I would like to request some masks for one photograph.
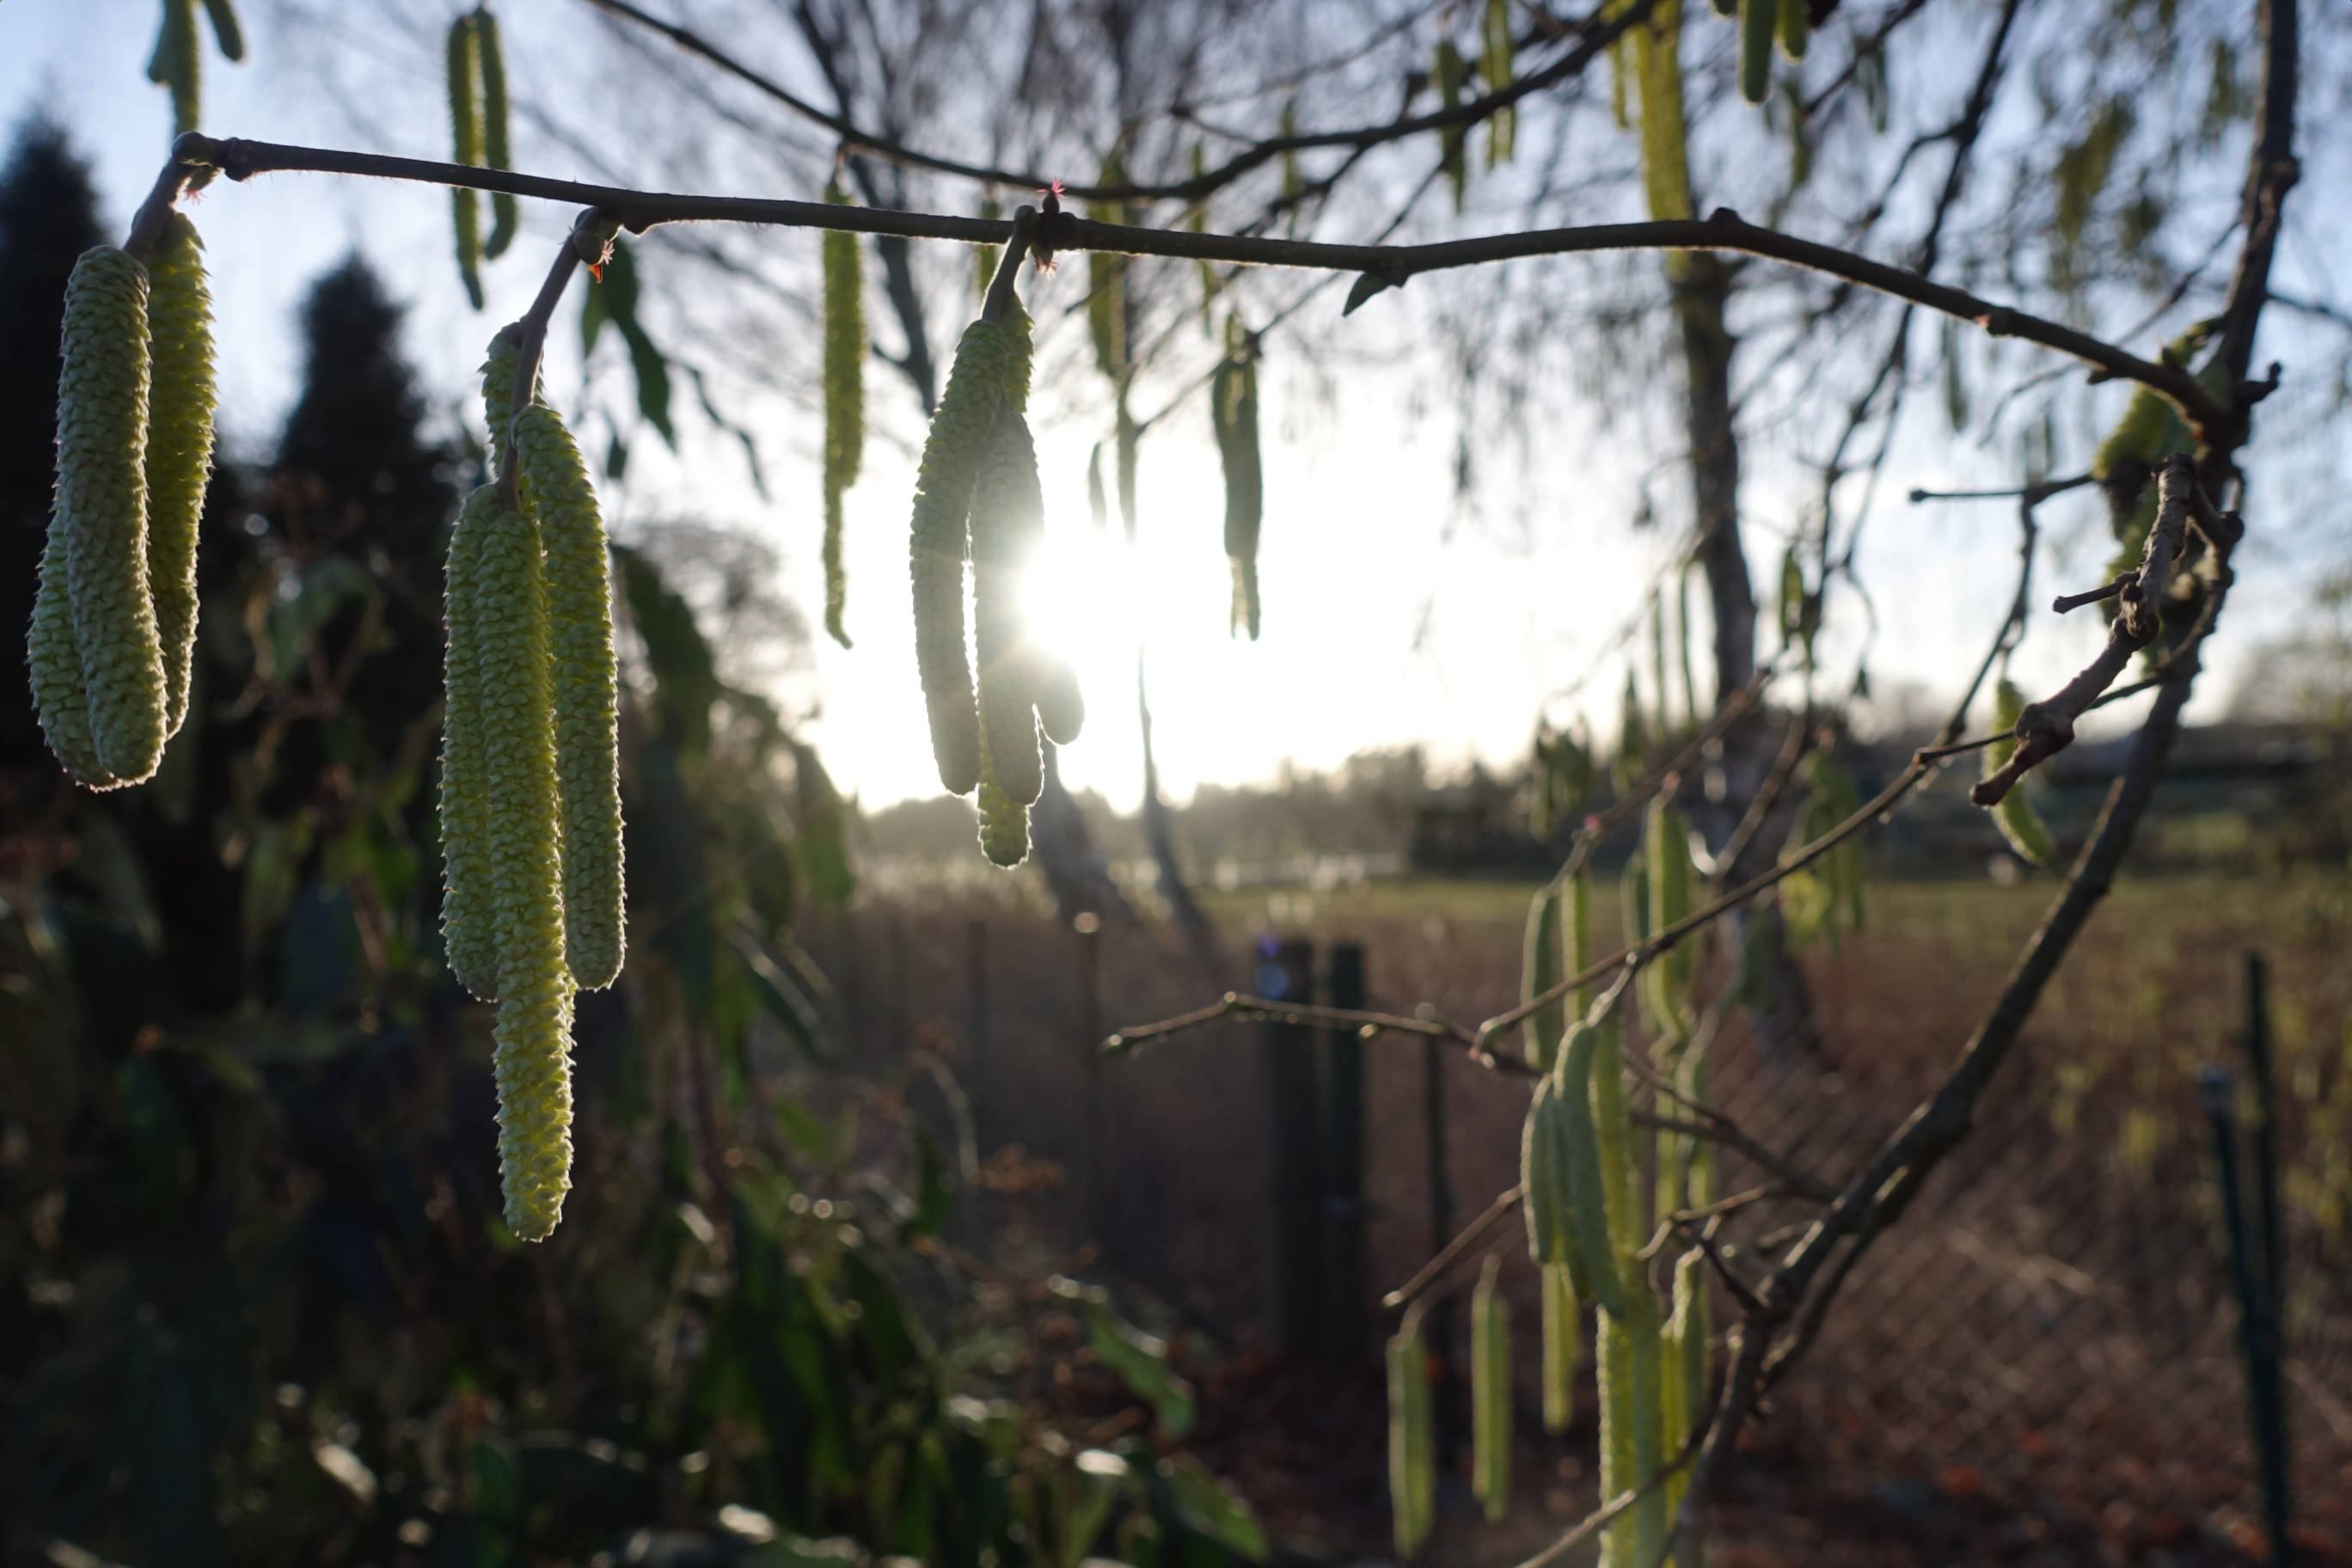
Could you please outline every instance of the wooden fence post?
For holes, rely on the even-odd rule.
[[[1271,1221],[1270,1304],[1276,1342],[1286,1352],[1301,1353],[1313,1350],[1322,1326],[1319,1295],[1320,1133],[1313,1030],[1296,1024],[1272,1023],[1261,1026],[1259,1051],[1265,1096],[1268,1209]],[[1279,987],[1263,993],[1281,1000],[1311,1004],[1314,990],[1313,943],[1295,938],[1280,942],[1267,956],[1261,981]]]
[[[1364,1194],[1364,1041],[1354,1028],[1335,1027],[1328,1031],[1327,1164],[1323,1215],[1326,1226],[1323,1349],[1326,1359],[1337,1365],[1361,1365],[1370,1354],[1368,1214]],[[1327,974],[1327,998],[1333,1008],[1361,1009],[1366,1001],[1366,965],[1362,944],[1344,942],[1330,948]]]

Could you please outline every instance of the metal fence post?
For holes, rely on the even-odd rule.
[[[1286,1352],[1297,1354],[1311,1350],[1319,1335],[1320,1134],[1313,1031],[1304,1026],[1276,1022],[1261,1026],[1259,1052],[1265,1096],[1268,1207],[1271,1221],[1270,1304],[1276,1342]],[[1262,952],[1261,993],[1281,1000],[1311,1004],[1314,990],[1313,943],[1294,938]]]
[[[1445,1100],[1443,1068],[1446,1047],[1433,1037],[1423,1041],[1423,1110],[1430,1256],[1434,1257],[1451,1241],[1454,1228],[1447,1145]],[[1453,1475],[1459,1446],[1461,1390],[1455,1353],[1456,1313],[1452,1295],[1441,1293],[1430,1308],[1427,1343],[1435,1363],[1432,1410],[1436,1467],[1439,1475]]]
[[[1335,1026],[1328,1032],[1327,1174],[1323,1208],[1326,1227],[1323,1352],[1333,1364],[1356,1365],[1369,1357],[1369,1269],[1364,1173],[1365,1101],[1363,1067],[1364,1042],[1356,1028]],[[1327,997],[1333,1008],[1362,1009],[1366,997],[1366,958],[1361,943],[1343,942],[1330,948],[1327,974]]]

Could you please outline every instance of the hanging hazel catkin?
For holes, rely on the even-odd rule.
[[[1542,1357],[1542,1416],[1545,1431],[1556,1435],[1566,1430],[1573,1419],[1575,1374],[1580,1360],[1581,1342],[1579,1296],[1570,1268],[1562,1263],[1539,1265],[1541,1301]]]
[[[175,136],[196,130],[199,124],[201,105],[201,50],[195,25],[196,0],[164,0],[158,37],[146,68],[149,80],[166,86],[172,98]],[[241,54],[241,33],[236,35]]]
[[[474,16],[467,13],[452,21],[446,38],[446,76],[454,163],[470,166],[481,164],[483,151],[483,120],[479,91],[479,45]],[[482,255],[478,193],[469,187],[451,186],[457,259],[463,283],[474,309],[480,310],[484,301],[479,269]]]
[[[1563,977],[1560,968],[1564,950],[1560,933],[1561,888],[1555,883],[1548,884],[1532,898],[1525,931],[1520,1002],[1528,1005],[1558,984]],[[1539,1071],[1550,1069],[1565,1029],[1564,1001],[1555,1001],[1532,1010],[1521,1024],[1523,1048],[1528,1065]]]
[[[1043,528],[1043,500],[1032,437],[1022,414],[1009,405],[1000,417],[974,495],[970,528],[973,581],[974,648],[978,662],[977,700],[990,779],[1015,803],[1025,808],[1042,794],[1043,772],[1034,710],[1038,695],[1036,670],[1023,625],[1020,586]]]
[[[185,215],[173,213],[149,265],[148,325],[151,348],[150,421],[146,453],[148,567],[165,682],[165,737],[177,732],[186,715],[197,626],[196,545],[214,442],[214,417],[216,402],[210,302],[199,237]]]
[[[1421,1312],[1418,1306],[1409,1310],[1397,1333],[1387,1342],[1386,1362],[1389,1401],[1389,1475],[1394,1542],[1400,1559],[1411,1560],[1433,1525],[1435,1479],[1433,1421]]]
[[[1738,68],[1740,94],[1751,106],[1763,104],[1769,87],[1775,31],[1781,7],[1779,0],[1738,0],[1740,36]]]
[[[978,787],[979,838],[985,856],[993,865],[1008,869],[1021,865],[1027,856],[1029,848],[1029,809],[999,785],[985,765]]]
[[[843,556],[843,493],[857,479],[862,463],[864,413],[862,373],[867,349],[861,251],[857,235],[845,231],[827,231],[821,244],[824,310],[823,381],[825,422],[823,468],[824,519],[822,552],[825,584],[825,625],[828,634],[845,648],[851,645],[845,627],[845,575]],[[827,202],[845,205],[848,199],[836,180],[826,191]]]
[[[1039,672],[1036,697],[1037,716],[1045,736],[1056,745],[1068,745],[1079,738],[1085,721],[1084,698],[1074,670],[1066,660],[1047,649],[1039,649],[1037,655]]]
[[[476,607],[478,564],[487,533],[498,522],[499,506],[495,487],[484,486],[468,496],[451,534],[445,575],[445,692],[437,819],[443,862],[441,927],[445,956],[453,973],[470,994],[485,1002],[498,999],[497,934],[489,906],[490,888],[487,840],[489,803],[481,735],[482,704]]]
[[[496,16],[485,6],[478,6],[473,15],[480,81],[483,165],[491,169],[510,169],[509,103],[499,26]],[[508,249],[519,228],[519,205],[513,194],[496,191],[489,195],[493,221],[482,252],[486,259],[496,259]]]
[[[92,753],[106,774],[123,784],[142,782],[155,771],[166,734],[165,679],[148,566],[146,456],[151,379],[147,272],[121,249],[100,246],[83,254],[70,275],[65,302],[57,432],[57,475],[50,528],[51,553],[63,556]]]
[[[482,393],[488,443],[488,468],[493,475],[505,475],[512,465],[509,453],[513,432],[513,404],[522,330],[520,323],[510,323],[493,336],[481,366]],[[530,509],[529,476],[519,469],[513,475],[517,493],[527,513]],[[531,401],[540,402],[540,384],[535,375]]]
[[[609,554],[601,513],[582,455],[554,409],[536,402],[515,421],[516,456],[529,479],[531,508],[544,550],[544,581],[552,662],[551,678],[562,861],[562,904],[567,963],[580,989],[601,990],[617,977],[625,959],[624,836],[618,783],[616,666],[613,634]]]
[[[1234,584],[1228,630],[1258,639],[1261,621],[1257,558],[1263,510],[1263,485],[1254,346],[1237,314],[1227,321],[1227,354],[1213,375],[1211,393],[1213,423],[1222,462],[1225,500],[1223,538]]]
[[[1500,1258],[1488,1255],[1472,1297],[1472,1381],[1474,1458],[1473,1466],[1474,1495],[1483,1503],[1488,1523],[1500,1523],[1509,1510],[1512,1447],[1512,1392],[1508,1305],[1500,1289]]]
[[[1018,344],[1013,323],[977,320],[962,336],[920,458],[910,528],[910,571],[919,671],[924,693],[934,756],[943,786],[952,795],[969,794],[981,781],[982,750],[971,665],[965,645],[963,600],[969,513],[1016,355],[1026,363],[1026,316],[1020,318]]]
[[[2001,835],[2021,858],[2036,866],[2047,865],[2055,855],[2055,847],[2049,831],[2020,784],[2011,788],[1990,812]],[[1982,766],[1984,777],[1999,773],[2018,748],[2014,730],[2026,704],[2023,692],[2005,675],[1997,683],[1994,694],[1994,723],[2003,737],[1984,750]]]
[[[575,984],[566,961],[549,624],[540,528],[497,501],[494,494],[483,506],[492,513],[475,563],[472,612],[478,663],[480,754],[487,802],[483,833],[488,877],[488,911],[495,932],[499,997],[493,1060],[499,1103],[501,1178],[508,1225],[523,1240],[541,1240],[553,1231],[570,1186],[572,1098],[568,1044]]]

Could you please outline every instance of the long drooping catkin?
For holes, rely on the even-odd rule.
[[[199,237],[185,215],[173,213],[149,265],[148,318],[152,374],[146,468],[148,510],[148,567],[165,682],[165,733],[176,734],[186,715],[198,619],[195,547],[212,458],[216,400],[210,301]]]
[[[483,127],[479,89],[479,48],[474,16],[467,13],[452,21],[446,40],[446,87],[452,131],[452,161],[475,167],[482,163]],[[484,300],[479,271],[482,254],[478,195],[470,187],[452,186],[451,193],[456,250],[461,279],[473,308],[481,309]]]
[[[520,323],[509,323],[494,334],[480,370],[492,477],[503,476],[510,462],[513,403],[522,331]],[[528,512],[530,502],[528,474],[516,474],[517,493]],[[531,401],[541,402],[539,381],[535,375]]]
[[[1043,500],[1033,442],[1024,416],[1008,407],[1000,418],[976,491],[971,516],[971,545],[974,580],[973,605],[978,704],[990,774],[1011,799],[1024,806],[1034,803],[1043,788],[1043,770],[1034,714],[1039,689],[1036,666],[1025,630],[1020,588],[1043,528]]]
[[[2055,854],[2055,846],[2048,829],[2030,802],[2022,786],[2011,788],[1994,806],[1991,813],[2003,837],[2020,857],[2037,866],[2048,864]],[[1994,695],[1994,725],[2004,737],[1985,750],[1982,763],[1983,775],[1989,777],[2000,772],[2019,745],[2013,731],[2026,704],[2023,692],[2005,675],[1997,683]]]
[[[580,988],[600,990],[617,977],[625,959],[624,837],[618,781],[617,679],[610,592],[610,559],[600,510],[581,454],[554,409],[534,403],[515,421],[516,445],[545,552],[545,591],[551,641],[554,739],[562,831],[563,903],[567,962]]]
[[[828,633],[844,647],[851,644],[845,630],[845,574],[843,561],[843,496],[858,477],[862,463],[864,425],[863,367],[868,347],[863,306],[864,279],[858,236],[845,231],[828,231],[822,242],[824,334],[823,365],[824,441],[823,462],[824,527],[823,559],[825,580],[825,623]],[[846,196],[836,183],[826,193],[828,202],[846,203]]]
[[[1394,1541],[1400,1559],[1411,1559],[1433,1525],[1435,1475],[1433,1411],[1420,1310],[1409,1310],[1396,1334],[1387,1342],[1386,1362],[1389,1401],[1389,1476]]]
[[[921,455],[911,521],[909,552],[918,660],[936,763],[943,786],[951,794],[969,794],[981,781],[982,752],[972,674],[965,644],[963,601],[969,511],[1017,355],[1025,363],[1026,317],[1018,343],[1013,323],[979,320],[964,332]]]
[[[509,1226],[524,1240],[541,1240],[555,1228],[570,1183],[572,1099],[568,1045],[574,986],[565,952],[549,625],[539,527],[520,514],[499,509],[486,533],[475,569],[473,614],[479,675],[481,762],[488,786],[485,833],[499,990],[493,1063],[499,1104],[501,1175]]]
[[[442,938],[449,969],[470,994],[487,1002],[498,998],[497,933],[492,913],[487,833],[490,807],[481,735],[482,706],[476,584],[485,540],[501,515],[495,487],[483,486],[468,497],[452,531],[445,575],[445,694],[437,821],[443,858]]]
[[[148,566],[146,459],[151,369],[147,318],[148,281],[144,268],[121,249],[101,246],[83,254],[72,271],[66,294],[58,416],[57,476],[50,539],[65,558],[74,637],[85,687],[91,748],[106,773],[125,784],[151,777],[161,757],[166,729],[165,680]]]
[[[38,719],[50,751],[79,784],[95,791],[120,788],[127,782],[111,773],[99,758],[89,725],[89,699],[73,627],[64,536],[53,521],[38,566],[38,580],[27,639],[27,668]]]
[[[1257,640],[1262,624],[1257,560],[1263,513],[1263,477],[1254,348],[1237,316],[1228,321],[1228,353],[1213,375],[1211,416],[1222,461],[1225,497],[1223,542],[1234,583],[1228,629]]]
[[[983,770],[978,785],[979,838],[987,859],[1003,869],[1018,866],[1026,858],[1029,848],[1028,808],[999,784],[983,757]]]
[[[499,171],[510,168],[509,112],[500,31],[496,16],[485,6],[478,8],[473,16],[481,93],[480,102],[482,164]],[[506,251],[519,229],[519,203],[510,192],[491,193],[492,225],[482,252],[485,259],[495,259]]]
[[[1483,1504],[1489,1523],[1499,1522],[1509,1510],[1512,1447],[1512,1392],[1508,1306],[1499,1286],[1500,1258],[1491,1255],[1486,1259],[1472,1301],[1472,1379],[1474,1452],[1474,1493]]]

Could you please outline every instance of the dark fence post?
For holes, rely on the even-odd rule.
[[[1270,1268],[1271,1312],[1277,1343],[1286,1352],[1301,1353],[1312,1350],[1319,1330],[1320,1136],[1313,1030],[1297,1024],[1273,1023],[1261,1026],[1260,1060],[1265,1093],[1268,1206],[1272,1224]],[[1262,994],[1279,1000],[1307,1004],[1314,998],[1313,947],[1307,940],[1288,940],[1264,952],[1259,988]]]
[[[1423,1100],[1430,1257],[1433,1257],[1451,1241],[1454,1228],[1447,1146],[1443,1062],[1447,1047],[1433,1037],[1423,1041]],[[1454,1474],[1461,1424],[1459,1381],[1455,1350],[1456,1313],[1453,1296],[1441,1292],[1430,1309],[1427,1343],[1436,1363],[1432,1410],[1436,1468],[1440,1476]]]
[[[1368,1216],[1364,1194],[1365,1101],[1363,1067],[1364,1041],[1354,1027],[1334,1026],[1328,1035],[1328,1157],[1324,1207],[1326,1226],[1323,1350],[1327,1360],[1337,1365],[1359,1365],[1369,1357],[1369,1264],[1366,1234]],[[1335,943],[1328,955],[1327,991],[1328,1003],[1335,1008],[1361,1009],[1367,999],[1365,953],[1360,942]]]

